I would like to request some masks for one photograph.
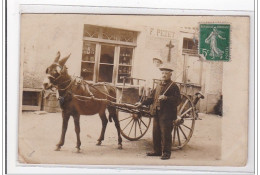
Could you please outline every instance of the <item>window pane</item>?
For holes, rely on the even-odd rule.
[[[133,48],[121,47],[120,48],[120,52],[119,63],[118,74],[118,78],[117,82],[119,83],[123,83],[123,77],[131,77],[132,64]],[[129,80],[127,80],[126,83],[129,83]]]
[[[188,42],[188,49],[192,49],[193,43],[192,39],[191,41],[190,39]]]
[[[112,82],[113,78],[114,59],[114,56],[115,46],[103,45],[101,45],[101,52],[100,59],[99,74],[98,81],[101,82]]]
[[[95,62],[95,56],[96,44],[91,43],[87,41],[84,41],[83,44],[82,60],[82,61],[86,61]]]
[[[94,63],[90,63],[82,62],[81,69],[81,76],[82,76],[84,80],[88,80],[93,81],[94,69],[94,65],[95,65]]]
[[[114,64],[114,52],[115,48],[114,46],[102,45],[101,48],[101,52],[100,63],[105,63]]]
[[[183,38],[183,53],[186,53],[192,55],[196,55],[198,51],[198,40],[194,39],[196,40],[188,38]]]
[[[129,42],[133,42],[135,37],[135,32],[129,31],[125,31],[121,30],[119,33],[120,41]]]
[[[131,68],[133,67],[129,66],[121,66],[123,65],[119,66],[118,73],[118,83],[123,83],[123,77],[131,77]],[[129,79],[127,79],[126,83],[129,83]]]
[[[98,81],[101,82],[112,82],[113,70],[113,65],[100,64],[99,72],[99,76]]]
[[[121,47],[120,49],[120,53],[119,64],[122,65],[132,65],[132,60],[133,48],[131,48]]]
[[[99,28],[96,26],[88,25],[84,25],[84,37],[98,38]]]
[[[116,35],[117,31],[115,29],[103,28],[102,37],[104,39],[112,40],[116,40]]]

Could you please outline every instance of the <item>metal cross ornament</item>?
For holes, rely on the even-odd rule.
[[[171,60],[171,49],[175,46],[173,45],[172,44],[170,40],[169,44],[168,44],[165,46],[170,48],[169,49],[167,61],[170,62]]]

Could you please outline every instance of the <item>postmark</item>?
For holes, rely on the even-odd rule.
[[[230,24],[200,24],[199,31],[199,54],[204,56],[206,60],[219,61],[229,61],[230,59]]]

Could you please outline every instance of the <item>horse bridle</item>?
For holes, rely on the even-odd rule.
[[[61,78],[62,77],[62,73],[64,68],[64,66],[62,66],[57,63],[54,64],[60,68],[60,72],[58,77],[55,78],[55,77],[52,76],[52,78],[54,78],[54,82],[55,82]]]
[[[60,69],[59,76],[55,77],[49,74],[48,77],[51,77],[53,79],[51,85],[52,86],[59,90],[63,90],[61,91],[68,89],[72,82],[72,79],[70,79],[66,81],[59,84],[54,85],[56,84],[53,83],[57,83],[58,80],[62,77],[62,73],[64,70],[64,66],[59,65],[61,64],[55,63],[53,63],[57,66],[61,68]],[[63,89],[58,88],[58,86],[67,82],[70,81],[69,85]]]

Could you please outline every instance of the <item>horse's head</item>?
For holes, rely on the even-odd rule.
[[[56,86],[63,81],[64,81],[64,78],[68,77],[67,69],[65,65],[66,62],[70,56],[70,53],[69,55],[65,57],[60,60],[60,52],[58,52],[56,57],[54,61],[46,70],[46,76],[43,83],[43,86],[45,90],[52,88],[54,86]]]

